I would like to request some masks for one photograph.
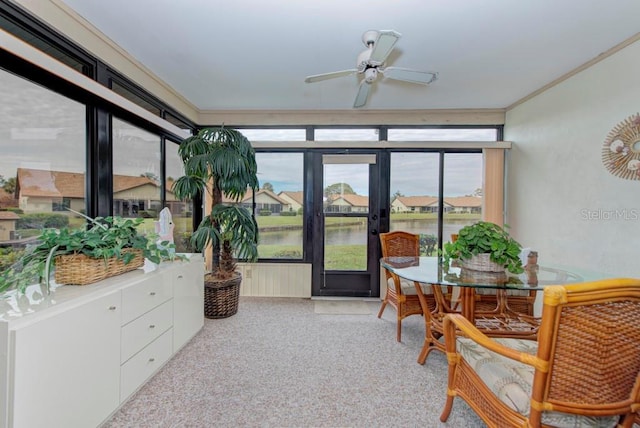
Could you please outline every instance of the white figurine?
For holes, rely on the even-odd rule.
[[[165,208],[161,210],[159,216],[159,220],[154,222],[155,227],[155,231],[158,235],[159,239],[158,238],[157,244],[160,246],[162,242],[167,241],[172,244],[174,243],[173,233],[174,229],[174,224],[172,220],[172,215],[169,208]],[[170,252],[174,252],[176,250],[173,248],[169,248]]]

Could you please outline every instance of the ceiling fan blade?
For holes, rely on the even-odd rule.
[[[316,82],[345,76],[353,74],[357,72],[357,69],[352,69],[348,70],[345,70],[327,73],[309,76],[305,78],[305,83],[312,83]]]
[[[421,84],[430,84],[438,78],[438,73],[436,72],[421,71],[403,68],[393,67],[388,67],[383,70],[381,69],[378,70],[387,78]]]
[[[371,88],[371,84],[364,80],[363,79],[359,87],[358,92],[355,99],[353,107],[358,108],[362,107],[366,104],[369,94]]]
[[[398,40],[401,36],[401,34],[392,30],[384,30],[379,32],[378,37],[375,42],[369,60],[370,64],[374,65],[380,65],[384,63]]]

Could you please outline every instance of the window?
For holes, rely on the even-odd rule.
[[[259,228],[259,258],[264,259],[303,259],[303,226],[304,200],[303,173],[304,161],[303,154],[298,152],[293,153],[289,152],[284,153],[272,152],[268,153],[258,152],[256,156],[260,189],[255,193],[256,211],[256,218]]]
[[[438,228],[438,214],[442,203],[443,221],[443,241],[449,241],[452,234],[457,233],[459,229],[482,219],[482,153],[444,153],[443,188],[443,198],[439,194],[439,171],[440,153],[393,152],[391,156],[391,177],[390,181],[391,203],[390,230],[401,230],[421,235],[422,254],[435,255],[437,246]]]
[[[61,198],[60,200],[54,201],[53,200],[52,210],[54,211],[58,211],[67,212],[68,210],[71,206],[70,201],[71,203],[71,198]]]
[[[444,176],[443,180],[444,196],[443,242],[451,240],[451,234],[456,234],[462,227],[482,220],[483,188],[482,182],[483,176],[483,164],[482,153],[444,153]]]
[[[157,217],[161,209],[160,144],[160,137],[114,117],[112,126],[113,144],[113,214],[125,217],[139,217],[151,219],[144,223],[144,229],[151,232],[155,229],[153,222]]]
[[[306,141],[306,129],[277,129],[273,128],[257,129],[243,128],[238,130],[250,141]]]
[[[178,178],[184,174],[183,164],[178,155],[178,144],[171,141],[166,141],[166,206],[171,210],[174,227],[173,236],[177,252],[195,252],[195,249],[191,247],[189,241],[193,232],[193,201],[181,201],[176,198],[172,191],[173,182]]]
[[[79,227],[84,224],[84,218],[71,212],[67,208],[83,213],[87,210],[85,203],[86,110],[85,106],[15,75],[0,69],[0,95],[4,112],[0,117],[0,131],[3,136],[0,142],[0,242],[8,244],[14,254],[0,256],[0,270],[7,267],[6,262],[17,256],[15,252],[21,252],[31,238],[40,234],[42,228]]]
[[[314,135],[314,141],[376,141],[379,139],[378,134],[378,130],[374,128],[360,128],[352,129],[333,128],[329,129],[316,129]]]
[[[497,132],[496,128],[407,128],[393,128],[388,130],[388,141],[497,141]]]
[[[427,255],[434,255],[437,244],[438,228],[439,190],[439,153],[409,152],[391,152],[390,185],[390,231],[400,230],[421,235],[423,252]]]

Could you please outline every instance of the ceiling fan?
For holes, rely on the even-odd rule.
[[[358,109],[366,104],[372,85],[380,73],[386,78],[420,84],[426,85],[435,81],[438,76],[438,72],[424,71],[395,67],[386,67],[385,62],[401,35],[401,34],[393,30],[370,30],[363,33],[362,40],[367,49],[358,55],[355,69],[344,70],[309,76],[305,80],[306,84],[355,74],[362,74],[363,78],[360,83],[353,107]]]

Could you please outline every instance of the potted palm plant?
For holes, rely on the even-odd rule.
[[[187,138],[181,143],[178,153],[184,163],[184,176],[178,178],[173,184],[173,192],[180,200],[192,199],[207,192],[209,207],[206,214],[191,239],[191,244],[199,251],[203,251],[210,246],[212,251],[211,268],[205,275],[205,284],[204,309],[206,318],[223,318],[233,315],[237,312],[241,275],[236,269],[235,259],[239,258],[253,261],[257,260],[258,227],[254,217],[248,209],[238,204],[249,189],[258,189],[257,168],[254,150],[247,138],[240,131],[223,127],[203,128],[195,135]],[[235,202],[229,205],[223,204],[223,195]]]

